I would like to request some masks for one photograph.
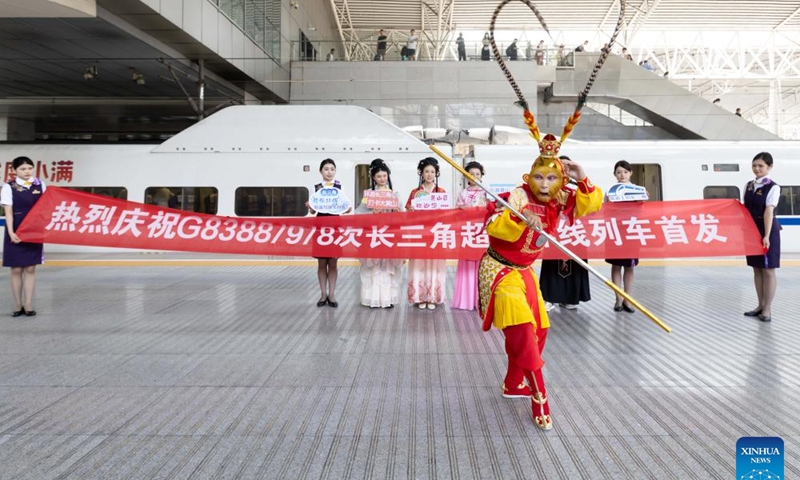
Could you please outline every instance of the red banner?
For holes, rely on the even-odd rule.
[[[242,218],[199,214],[120,200],[57,187],[49,187],[17,231],[22,240],[32,242],[142,249],[263,255],[365,258],[403,258],[478,259],[489,244],[483,228],[485,209],[423,211],[323,217]],[[730,256],[764,253],[758,231],[747,211],[736,200],[702,200],[696,201],[647,202],[605,204],[599,212],[582,218],[570,225],[563,222],[558,226],[558,236],[563,244],[583,258],[644,258]],[[548,245],[543,258],[564,258],[560,251]]]

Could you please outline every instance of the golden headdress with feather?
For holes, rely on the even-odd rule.
[[[578,101],[575,109],[563,129],[560,138],[552,134],[546,134],[542,136],[521,90],[514,79],[504,60],[502,55],[496,44],[494,36],[495,24],[498,16],[503,7],[514,0],[503,0],[494,11],[489,27],[490,37],[490,42],[495,59],[512,87],[519,101],[515,103],[523,108],[525,122],[538,145],[540,154],[533,163],[529,177],[537,170],[545,170],[554,172],[560,177],[560,185],[554,192],[566,187],[568,180],[564,167],[558,156],[561,145],[571,134],[581,115],[581,109],[585,104],[590,90],[600,70],[608,57],[611,48],[621,30],[624,17],[626,4],[625,0],[620,0],[620,8],[617,23],[606,47],[601,53],[592,71],[585,87],[578,95]],[[535,15],[546,32],[550,35],[549,30],[537,7],[529,0],[517,0],[526,4]]]

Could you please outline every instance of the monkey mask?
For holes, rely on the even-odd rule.
[[[547,203],[557,198],[560,191],[564,188],[568,181],[563,164],[558,157],[558,153],[560,148],[560,142],[553,134],[547,134],[538,142],[539,146],[540,154],[534,162],[531,167],[530,173],[522,175],[523,181],[527,184],[531,191],[540,202]]]

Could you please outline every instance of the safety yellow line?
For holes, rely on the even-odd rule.
[[[64,267],[219,267],[242,266],[297,266],[308,267],[317,265],[317,260],[259,260],[169,259],[127,259],[121,260],[86,259],[82,260],[47,260],[45,266]],[[744,258],[740,259],[681,259],[675,260],[647,259],[641,260],[640,265],[645,267],[658,266],[695,266],[746,267]],[[800,259],[785,259],[781,261],[781,267],[800,267]],[[360,261],[353,259],[341,259],[337,265],[349,267],[360,266]],[[594,260],[589,263],[596,265],[603,265],[602,260]],[[447,264],[454,267],[458,262],[448,259]]]

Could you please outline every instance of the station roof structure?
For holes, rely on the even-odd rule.
[[[784,30],[788,32],[800,29],[800,4],[793,0],[628,0],[627,5],[626,22],[630,24],[645,15],[647,27],[653,29],[707,30]],[[337,7],[349,10],[352,28],[361,29],[401,29],[420,28],[425,10],[447,9],[452,5],[452,22],[458,29],[473,30],[485,30],[493,13],[499,2],[480,0],[333,0]],[[534,2],[551,29],[566,30],[581,30],[601,28],[606,25],[615,23],[619,0],[539,0]],[[513,2],[504,7],[496,25],[502,29],[517,29],[529,25],[538,25],[528,8],[521,2]]]
[[[83,5],[70,0],[0,0],[0,117],[26,118],[62,136],[87,128],[108,133],[110,137],[125,131],[163,131],[166,136],[195,122],[195,115],[178,80],[194,93],[199,75],[196,60],[204,57],[206,107],[225,106],[235,98],[258,102],[279,101],[257,76],[247,76],[230,60],[189,39],[185,32],[138,0],[99,0],[83,3],[96,5],[96,11],[69,11],[52,5]],[[670,79],[705,97],[728,93],[765,92],[765,80],[780,79],[784,101],[782,106],[800,126],[800,4],[794,0],[627,0],[626,28],[618,41],[620,45],[642,44],[636,62],[647,57],[669,61]],[[414,28],[425,32],[426,40],[452,47],[455,31],[484,32],[500,0],[292,0],[291,6],[325,11],[340,39],[322,38],[350,43],[368,40],[372,47],[375,33],[381,28],[393,31],[403,41],[402,33]],[[581,39],[586,32],[596,32],[591,41],[599,46],[615,25],[620,0],[539,0],[535,2],[554,37]],[[696,71],[711,69],[690,60],[709,45],[710,32],[746,32],[750,37],[738,37],[735,44],[726,39],[714,59],[724,67],[734,56],[731,49],[753,49],[737,72],[724,71],[718,76],[697,77]],[[504,8],[497,25],[508,36],[520,31],[541,31],[541,27],[522,1],[514,1]],[[678,54],[644,45],[653,31],[671,31],[687,37],[706,35]],[[768,53],[778,64],[763,60],[764,33],[786,41],[789,46]],[[282,29],[280,59],[273,57],[278,69],[288,70],[285,60],[296,39]],[[745,113],[767,110],[766,101],[753,99],[752,105],[742,103]],[[222,2],[202,0],[202,8],[222,9]],[[56,10],[36,19],[31,14],[49,7]],[[744,71],[753,65],[766,67],[758,73]],[[90,73],[97,72],[103,81],[86,80]],[[113,119],[112,126],[107,120],[91,122],[91,117]]]
[[[783,137],[800,139],[800,4],[795,0],[627,0],[623,29],[616,42],[617,50],[626,47],[636,63],[646,60],[671,81],[710,101],[722,97],[723,105],[733,113],[737,106],[748,121],[767,128]],[[421,41],[433,46],[433,57],[454,58],[454,41],[457,33],[463,32],[468,43],[479,41],[500,1],[464,0],[333,0],[342,39],[347,42],[372,45],[379,29],[388,31],[390,43],[403,45],[410,29],[417,29]],[[515,38],[535,44],[544,39],[547,49],[563,43],[570,49],[588,39],[591,51],[597,51],[607,41],[618,19],[620,0],[534,0],[535,4],[550,32],[549,40],[535,16],[522,1],[513,1],[505,5],[496,22],[497,38],[501,48]]]
[[[198,118],[198,109],[209,112],[216,108],[241,103],[247,98],[257,101],[275,101],[276,97],[259,82],[243,73],[236,65],[192,37],[175,23],[138,0],[99,0],[86,2],[71,0],[0,0],[0,117],[13,118],[36,123],[36,130],[53,140],[68,139],[155,141],[168,137],[193,124]],[[199,100],[199,80],[202,71],[204,100]],[[201,70],[198,59],[204,62]]]

